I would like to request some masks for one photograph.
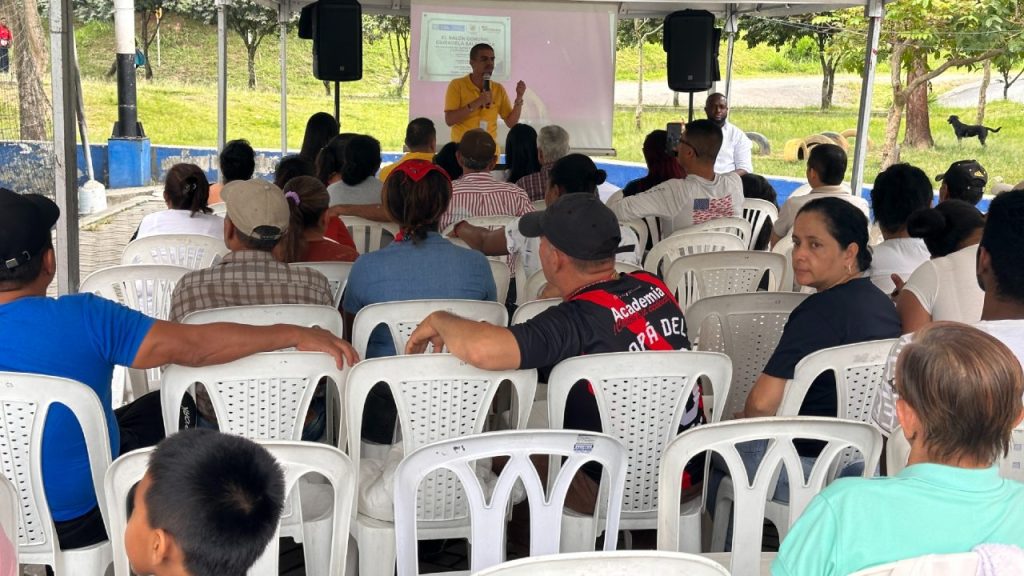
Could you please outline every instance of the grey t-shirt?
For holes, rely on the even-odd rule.
[[[349,185],[340,180],[326,187],[330,197],[330,205],[347,204],[364,205],[381,203],[381,191],[383,183],[375,177],[370,176],[355,186]]]

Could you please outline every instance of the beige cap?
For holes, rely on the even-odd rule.
[[[270,240],[280,238],[288,228],[290,217],[288,202],[283,193],[276,185],[259,178],[247,180],[236,180],[223,185],[221,196],[227,207],[227,216],[238,230],[245,235],[260,240]]]

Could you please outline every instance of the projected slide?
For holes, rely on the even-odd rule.
[[[410,42],[410,118],[427,117],[433,120],[437,129],[439,145],[449,140],[450,130],[444,120],[444,98],[449,81],[470,73],[469,52],[474,43],[487,43],[494,47],[496,60],[492,81],[502,84],[508,94],[514,96],[516,83],[521,80],[528,85],[520,121],[536,128],[556,123],[569,131],[572,149],[604,152],[611,149],[614,88],[616,4],[525,2],[498,2],[483,0],[414,0],[411,7],[412,32]],[[499,119],[499,145],[503,148],[508,126]]]
[[[496,61],[491,80],[500,81],[509,80],[508,71],[510,67],[510,53],[509,46],[511,19],[507,17],[490,17],[424,12],[422,17],[419,60],[419,72],[417,76],[420,80],[448,81],[471,72],[467,55],[474,44],[485,43],[491,45],[497,54],[506,55]]]

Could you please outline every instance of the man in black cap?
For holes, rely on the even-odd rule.
[[[0,189],[0,371],[48,375],[75,380],[94,390],[104,411],[113,459],[121,453],[156,443],[164,436],[158,392],[151,393],[118,410],[112,410],[111,381],[114,365],[145,369],[171,364],[202,366],[221,364],[255,353],[293,347],[332,354],[339,366],[358,359],[350,345],[324,330],[283,325],[260,327],[226,323],[190,326],[157,320],[90,293],[48,298],[46,292],[55,275],[57,265],[50,233],[59,216],[59,208],[47,197]],[[46,417],[42,449],[42,473],[47,499],[62,550],[92,545],[107,538],[93,488],[85,442],[76,420],[64,407],[54,407]]]
[[[987,173],[981,164],[974,160],[961,160],[951,164],[945,173],[937,175],[935,179],[942,182],[939,192],[939,202],[949,199],[959,199],[975,205],[981,200],[987,181]]]
[[[615,257],[620,241],[619,225],[614,214],[595,194],[575,193],[562,196],[544,211],[521,216],[518,229],[525,237],[540,237],[540,259],[545,278],[563,294],[563,302],[528,321],[508,328],[472,321],[441,311],[429,314],[411,335],[405,353],[422,353],[430,342],[438,349],[445,344],[453,355],[479,368],[495,370],[540,368],[543,382],[551,368],[565,359],[586,354],[654,350],[689,350],[684,315],[664,282],[647,272],[620,274],[615,270]],[[585,384],[577,384],[568,396],[564,428],[601,431],[600,419],[595,399]],[[566,504],[579,512],[592,512],[600,474],[591,473],[576,478]],[[694,387],[694,396],[688,402],[683,428],[698,424],[704,419],[699,406],[699,387]]]

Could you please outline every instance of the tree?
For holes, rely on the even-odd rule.
[[[985,60],[983,66],[983,79],[980,87],[978,104],[975,124],[981,125],[984,121],[984,117],[987,98],[987,92],[990,84],[991,76],[991,70],[992,60]]]
[[[7,16],[13,38],[11,52],[18,88],[20,137],[23,140],[35,140],[44,141],[50,139],[48,134],[50,105],[41,80],[47,76],[47,63],[48,55],[43,42],[43,32],[36,0],[0,0],[0,10]]]
[[[364,18],[364,29],[367,41],[373,43],[383,40],[387,41],[389,49],[391,66],[394,73],[396,82],[394,92],[395,97],[402,97],[410,73],[409,58],[410,18],[405,16],[371,15]]]
[[[821,110],[828,110],[832,104],[837,70],[856,66],[856,56],[862,53],[862,47],[847,40],[846,28],[864,28],[864,21],[857,9],[810,14],[778,18],[748,17],[740,20],[740,27],[749,48],[763,44],[779,49],[787,46],[794,47],[804,38],[810,38],[815,43],[818,60],[822,71]]]
[[[252,0],[233,0],[227,11],[227,26],[241,38],[246,49],[247,59],[248,83],[249,89],[255,89],[257,81],[255,67],[256,54],[263,39],[278,30],[278,11],[263,6]],[[182,8],[195,18],[211,24],[217,21],[216,3],[209,0],[180,0]]]
[[[638,132],[642,132],[644,67],[644,46],[648,44],[661,43],[662,37],[663,21],[652,18],[642,19],[620,20],[617,30],[617,43],[620,48],[633,47],[638,48],[638,86],[637,103],[635,111],[635,127]]]
[[[150,81],[153,77],[153,72],[149,56],[149,50],[156,38],[162,21],[158,16],[165,9],[174,8],[174,0],[134,0],[137,37],[137,41],[144,56],[145,78]],[[114,12],[113,0],[75,0],[74,5],[75,16],[80,20],[85,22],[94,21],[103,21],[108,22],[112,20]],[[107,73],[107,77],[115,75],[117,65],[116,57]]]
[[[1007,52],[993,59],[993,64],[1003,80],[1003,99],[1008,101],[1008,93],[1010,88],[1024,73],[1024,65],[1012,78],[1010,77],[1013,72],[1013,69],[1020,65],[1024,64],[1024,52],[1008,50]]]

